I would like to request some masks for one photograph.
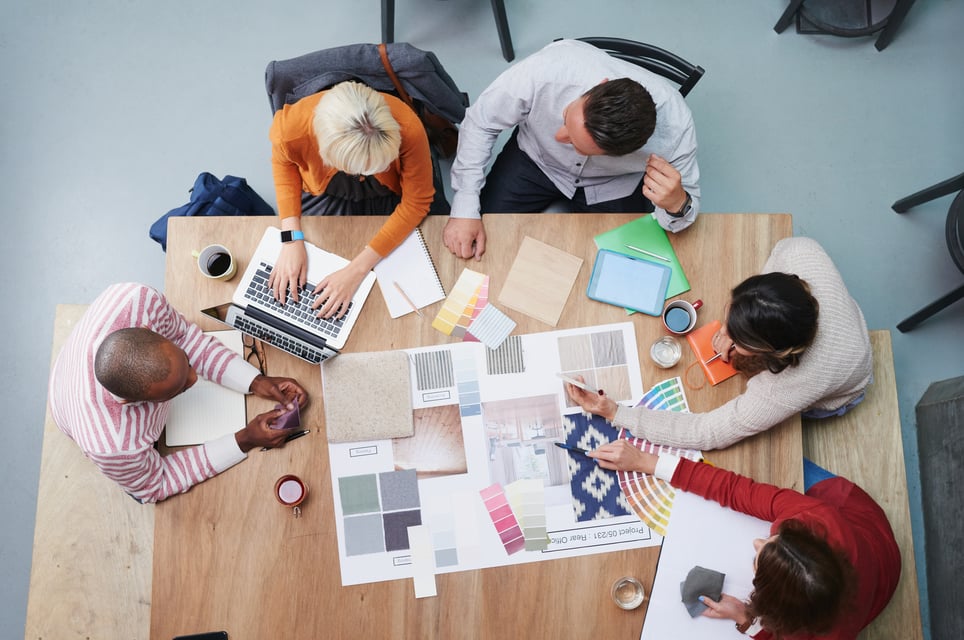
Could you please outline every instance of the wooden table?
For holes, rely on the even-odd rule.
[[[613,580],[628,573],[636,575],[650,591],[656,571],[659,547],[496,568],[437,575],[438,597],[415,600],[411,579],[341,587],[319,369],[271,348],[267,356],[269,373],[297,378],[308,389],[312,401],[302,417],[313,433],[276,451],[253,451],[245,462],[179,496],[158,504],[156,511],[151,637],[162,640],[184,633],[225,629],[233,640],[276,638],[499,638],[525,632],[536,637],[638,638],[647,606],[628,613],[615,608],[608,593]],[[517,334],[628,321],[624,310],[590,300],[584,295],[595,253],[594,236],[636,218],[632,215],[487,215],[488,247],[481,262],[457,260],[442,246],[441,233],[447,218],[430,216],[421,226],[447,291],[465,267],[491,275],[490,297],[495,303],[524,235],[528,235],[585,259],[557,328],[503,308],[518,323]],[[671,239],[693,289],[681,297],[704,300],[700,323],[721,317],[730,288],[760,270],[774,243],[793,232],[789,214],[702,214],[693,228]],[[230,300],[238,279],[225,283],[201,277],[190,252],[217,241],[232,249],[242,272],[266,225],[278,225],[273,217],[244,218],[177,218],[170,220],[165,293],[177,309],[209,331],[220,327],[198,310]],[[800,418],[793,418],[763,434],[708,456],[714,463],[771,483],[803,490]],[[426,308],[424,320],[412,314],[391,321],[376,286],[345,349],[349,351],[375,351],[445,343],[452,340],[429,326],[441,302]],[[327,250],[353,257],[376,232],[384,218],[304,218],[305,236]],[[636,314],[628,319],[634,324],[645,388],[673,373],[679,375],[694,359],[688,347],[680,364],[668,371],[656,369],[647,355],[650,344],[664,332],[657,318]],[[288,472],[300,475],[311,488],[302,519],[295,519],[271,495],[275,479]],[[742,392],[744,380],[739,376],[717,386],[687,393],[692,411],[706,411]],[[248,416],[270,409],[268,400],[248,398]]]

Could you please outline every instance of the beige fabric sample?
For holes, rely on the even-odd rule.
[[[499,302],[509,308],[551,325],[556,326],[583,263],[582,259],[527,236],[523,241],[499,296]]]
[[[345,353],[322,363],[322,371],[327,437],[330,442],[351,442],[387,439],[412,436],[414,431],[409,362],[407,354],[401,351]]]

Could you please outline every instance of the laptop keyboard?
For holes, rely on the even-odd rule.
[[[332,318],[326,319],[316,317],[319,310],[310,308],[316,297],[310,292],[314,290],[315,284],[309,282],[296,303],[289,297],[284,306],[274,299],[273,294],[267,284],[273,266],[262,261],[245,293],[246,298],[270,309],[276,314],[287,319],[297,325],[308,327],[316,332],[333,338],[337,336],[343,327],[346,315],[339,319]],[[354,304],[349,303],[349,312]]]
[[[259,324],[251,321],[240,315],[235,318],[235,328],[243,332],[253,336],[265,343],[286,351],[314,364],[318,364],[326,358],[325,353],[318,349],[295,340],[279,332],[270,330]]]

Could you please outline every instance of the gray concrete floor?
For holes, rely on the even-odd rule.
[[[153,219],[187,200],[187,191],[199,171],[243,176],[273,204],[267,132],[271,116],[262,83],[265,63],[322,48],[381,39],[377,2],[183,2],[8,0],[0,5],[0,54],[4,63],[0,112],[0,206],[10,225],[0,244],[13,266],[2,286],[7,299],[18,303],[2,315],[2,382],[10,415],[0,467],[4,523],[0,532],[0,629],[13,638],[24,627],[53,314],[56,303],[87,303],[112,281],[133,280],[163,287],[164,255],[146,234]],[[742,2],[513,0],[506,5],[517,57],[524,57],[558,36],[615,35],[656,43],[706,67],[707,74],[688,99],[698,127],[704,210],[719,212],[792,212],[796,234],[817,238],[835,260],[872,328],[893,328],[903,317],[955,287],[962,279],[945,250],[942,230],[949,199],[932,202],[900,217],[888,208],[895,199],[958,173],[964,168],[964,85],[962,81],[964,2],[918,0],[890,48],[877,53],[870,38],[850,39],[772,32],[786,0],[746,0]],[[464,0],[405,0],[397,3],[396,38],[435,52],[463,90],[473,98],[505,67],[488,2]],[[893,334],[915,532],[922,545],[914,405],[930,382],[961,375],[964,304],[959,303],[907,335]],[[925,583],[922,546],[917,554],[922,589]]]

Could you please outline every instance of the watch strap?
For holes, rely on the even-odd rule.
[[[692,198],[688,192],[686,192],[686,198],[683,205],[679,211],[675,212],[671,212],[667,211],[668,214],[673,217],[679,218],[683,217],[688,214],[692,207]]]
[[[285,230],[281,232],[281,243],[288,243],[294,241],[301,240],[305,239],[304,233],[300,230]]]

